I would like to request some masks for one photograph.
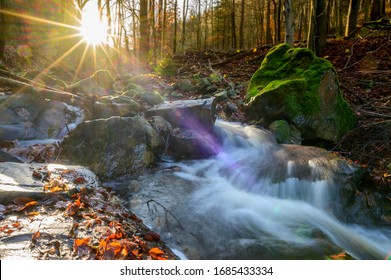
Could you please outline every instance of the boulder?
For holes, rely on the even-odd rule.
[[[207,158],[213,156],[217,154],[219,150],[218,137],[214,133],[210,132],[199,131],[190,129],[180,129],[178,128],[173,130],[169,137],[167,153],[175,158],[180,159],[198,159]]]
[[[276,120],[269,125],[269,130],[273,132],[278,143],[285,144],[301,144],[302,139],[300,131],[296,129],[293,125],[289,125],[285,120]]]
[[[256,121],[265,126],[269,126],[274,120],[285,119],[289,124],[293,124],[302,134],[304,140],[320,139],[335,142],[347,132],[355,127],[356,123],[355,114],[343,98],[339,87],[337,74],[331,63],[325,59],[316,57],[312,51],[304,48],[292,48],[288,45],[282,44],[273,48],[264,59],[260,68],[254,73],[247,90],[245,111],[248,118]]]
[[[91,119],[108,118],[114,116],[118,116],[125,117],[134,116],[138,113],[140,109],[140,105],[136,101],[129,97],[125,95],[121,95],[117,96],[105,96],[97,101],[95,101],[92,107],[92,112]]]
[[[46,181],[57,178],[61,173],[61,175],[66,177],[67,190],[64,189],[63,194],[74,189],[84,187],[98,187],[100,184],[95,174],[86,168],[79,166],[70,166],[55,164],[30,164],[10,162],[0,162],[0,203],[7,203],[11,202],[16,198],[24,197],[38,199],[42,199],[53,193],[44,190],[44,185],[47,183],[42,181],[44,177]],[[84,178],[76,184],[74,182],[76,178]]]
[[[48,74],[43,73],[40,71],[35,70],[28,72],[22,77],[32,80],[41,84],[47,86],[54,88],[63,89],[67,86],[63,81],[56,78]]]
[[[164,103],[153,107],[145,112],[145,116],[148,118],[154,116],[161,116],[167,120],[175,127],[183,128],[188,129],[192,129],[202,133],[202,131],[208,131],[212,130],[215,120],[216,106],[217,100],[214,98],[207,98],[209,99],[186,100],[182,100],[174,101],[170,103]]]
[[[78,93],[82,93],[86,95],[101,95],[101,96],[109,94],[111,91],[114,83],[114,79],[109,71],[105,70],[98,70],[91,76],[87,78],[72,84],[67,87],[67,91],[77,94]]]
[[[163,149],[163,143],[161,137],[145,119],[139,116],[133,117],[112,117],[108,119],[98,119],[84,122],[80,125],[64,139],[62,147],[61,160],[68,161],[90,167],[101,179],[112,179],[127,175],[131,176],[139,174],[145,170],[154,163],[156,157]]]
[[[0,150],[0,162],[16,162],[21,163],[22,161],[16,157],[6,152],[1,149]]]
[[[72,128],[83,119],[83,114],[78,108],[59,101],[46,99],[44,96],[36,92],[24,92],[15,94],[8,98],[4,102],[0,103],[0,140],[25,140],[32,139],[61,138]]]
[[[161,95],[157,92],[144,92],[141,96],[141,101],[153,106],[153,105],[157,105],[163,103],[163,99]]]

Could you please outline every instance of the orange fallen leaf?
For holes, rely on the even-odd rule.
[[[15,228],[19,228],[21,226],[20,222],[16,222],[11,225]]]
[[[91,238],[84,238],[82,239],[75,239],[74,242],[74,246],[75,248],[83,245],[89,245],[90,239]]]
[[[86,182],[85,178],[83,177],[79,177],[75,178],[73,182],[76,184],[81,184]]]
[[[27,213],[27,216],[36,216],[40,214],[39,212],[31,212]]]
[[[34,199],[33,198],[25,197],[20,197],[15,199],[12,201],[19,205],[24,205],[32,201],[34,201]]]
[[[160,249],[156,247],[155,247],[150,250],[149,249],[149,253],[153,259],[161,260],[165,260],[166,259],[164,255],[164,252]]]
[[[22,207],[17,210],[20,211],[24,210],[29,207],[37,205],[39,203],[36,201],[33,201],[29,202]]]

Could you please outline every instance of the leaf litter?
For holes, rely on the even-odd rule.
[[[128,210],[123,207],[111,191],[103,187],[93,188],[89,178],[85,178],[75,170],[65,170],[55,175],[50,173],[46,167],[39,170],[32,170],[31,176],[44,182],[43,190],[47,193],[46,197],[40,201],[27,197],[21,197],[16,199],[8,205],[0,205],[0,214],[5,216],[0,221],[0,240],[6,243],[9,237],[16,238],[30,233],[29,245],[27,254],[37,259],[124,260],[161,260],[177,258],[173,253],[160,239],[160,235],[146,227],[141,220]]]

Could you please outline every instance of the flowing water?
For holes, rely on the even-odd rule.
[[[196,259],[323,259],[332,254],[346,251],[356,259],[387,259],[391,252],[391,227],[376,228],[365,224],[358,225],[345,217],[353,215],[345,209],[344,191],[349,190],[355,169],[344,161],[337,159],[324,150],[312,147],[289,145],[279,145],[269,132],[253,127],[216,121],[216,130],[222,140],[216,147],[219,151],[216,156],[208,159],[162,163],[158,171],[141,177],[132,182],[112,183],[124,200],[124,204],[143,219],[148,226],[161,233],[163,238],[171,247],[180,250],[187,258]]]

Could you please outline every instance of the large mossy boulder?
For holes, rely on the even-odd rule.
[[[304,140],[325,140],[335,142],[348,131],[355,127],[356,121],[354,113],[342,96],[339,86],[337,74],[331,63],[325,59],[317,57],[313,52],[305,48],[292,48],[286,44],[282,44],[273,48],[266,56],[261,66],[254,74],[247,89],[246,102],[246,115],[251,120],[255,120],[267,127],[275,120],[284,120],[298,128],[302,135]]]
[[[132,117],[112,117],[108,119],[99,119],[83,122],[63,140],[61,158],[65,163],[67,161],[89,167],[93,171],[103,180],[118,178],[127,175],[131,176],[138,175],[155,162],[156,156],[160,154],[163,150],[164,145],[157,131],[142,117],[138,116]]]

